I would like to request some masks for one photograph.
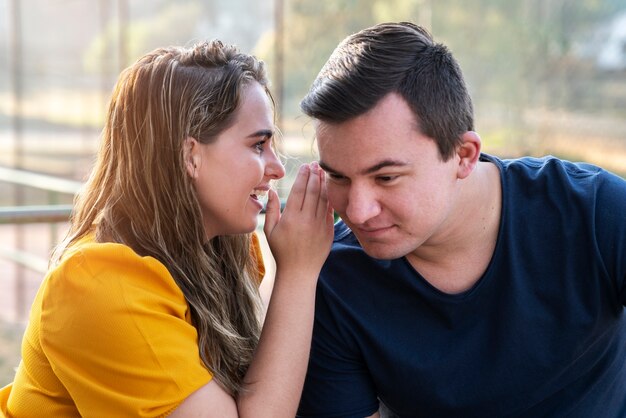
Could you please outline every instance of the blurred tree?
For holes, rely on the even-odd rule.
[[[127,66],[138,57],[157,47],[175,44],[186,44],[196,36],[196,21],[190,21],[190,16],[201,16],[205,15],[202,5],[196,1],[180,1],[175,4],[162,2],[162,7],[158,12],[142,18],[133,18],[131,23],[125,28],[126,34],[126,55],[128,62],[118,62],[118,71]],[[96,74],[102,67],[102,62],[111,60],[114,56],[111,52],[117,50],[121,31],[119,19],[111,19],[100,34],[95,37],[83,56],[83,60],[86,70]]]
[[[561,88],[556,96],[553,88],[555,79],[567,74],[572,65],[571,58],[572,41],[583,28],[589,28],[626,6],[625,0],[525,0],[514,2],[507,0],[476,0],[470,4],[457,0],[439,0],[433,7],[433,31],[438,39],[449,45],[469,77],[471,87],[476,96],[485,96],[516,107],[559,104],[566,104],[561,95],[567,92]]]
[[[362,0],[292,0],[287,2],[285,17],[284,61],[285,87],[284,112],[294,117],[298,112],[298,104],[323,64],[339,41],[349,34],[376,23],[386,21],[410,20],[431,29],[436,39],[448,45],[462,65],[473,95],[480,107],[483,97],[490,101],[490,110],[494,105],[508,109],[493,116],[499,119],[504,118],[513,125],[521,124],[520,111],[528,106],[573,106],[571,82],[580,64],[571,58],[572,39],[583,28],[589,28],[626,6],[626,0],[476,0],[469,2],[458,0]],[[274,65],[271,51],[274,44],[273,34],[267,33],[258,43],[255,51],[268,62],[270,71]]]
[[[493,140],[494,144],[506,140],[506,146],[512,153],[529,153],[535,146],[537,133],[526,123],[525,114],[529,109],[551,108],[576,109],[581,105],[580,92],[585,96],[599,94],[593,70],[572,55],[572,43],[576,35],[584,28],[591,28],[626,5],[625,0],[523,0],[514,2],[509,0],[476,0],[470,3],[457,0],[441,0],[433,4],[432,29],[436,39],[448,45],[462,66],[473,96],[477,113],[477,120],[483,133],[486,126],[500,131],[489,133],[503,138]]]
[[[284,56],[284,92],[285,102],[283,108],[286,115],[291,116],[298,114],[298,103],[305,94],[320,69],[337,44],[346,36],[363,28],[383,21],[406,20],[419,22],[423,19],[429,19],[430,0],[291,0],[286,3],[284,30],[286,36],[283,41],[285,49]],[[271,72],[275,65],[271,51],[274,44],[274,33],[268,33],[258,42],[255,52],[267,62]],[[423,22],[427,27],[430,22]]]
[[[126,62],[119,62],[116,68],[115,74],[145,53],[158,47],[173,45],[188,45],[217,37],[228,43],[235,43],[244,51],[250,51],[262,32],[272,25],[268,16],[271,12],[271,4],[249,0],[182,0],[175,3],[167,0],[133,2],[118,0],[118,2],[127,3],[129,8],[127,18],[123,18],[124,7],[119,7],[117,15],[112,12],[112,19],[107,15],[100,32],[93,39],[83,55],[83,62],[86,70],[92,74],[102,70],[103,62],[114,60],[119,49],[125,48]],[[100,0],[104,4],[110,8],[110,1]]]

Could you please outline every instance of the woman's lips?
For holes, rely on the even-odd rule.
[[[251,199],[262,209],[264,206],[267,200],[268,193],[268,189],[255,189],[252,191],[254,192],[250,194]]]

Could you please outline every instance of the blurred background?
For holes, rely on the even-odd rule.
[[[483,140],[485,151],[504,157],[553,154],[567,159],[590,161],[626,177],[626,0],[233,0],[0,0],[0,387],[11,381],[20,358],[19,347],[32,299],[44,275],[50,250],[64,234],[73,196],[91,168],[108,99],[119,72],[143,54],[162,45],[188,45],[217,37],[267,61],[277,103],[278,125],[283,134],[280,144],[289,173],[279,185],[280,194],[287,196],[295,165],[315,158],[313,132],[309,120],[300,113],[298,103],[336,44],[350,33],[379,22],[409,20],[427,27],[438,41],[447,44],[462,65],[476,108],[476,128]]]

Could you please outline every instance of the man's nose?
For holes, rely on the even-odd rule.
[[[365,186],[357,185],[353,184],[350,188],[346,210],[346,215],[351,223],[360,225],[377,216],[381,212],[381,208],[375,193],[374,191]]]

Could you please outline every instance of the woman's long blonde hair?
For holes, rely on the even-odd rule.
[[[260,333],[257,264],[250,251],[250,235],[219,236],[207,242],[197,195],[184,165],[183,140],[189,136],[208,144],[233,123],[235,111],[240,103],[243,88],[252,81],[262,84],[271,100],[263,62],[219,41],[212,41],[189,48],[171,47],[158,49],[144,56],[121,74],[112,96],[95,166],[82,192],[77,196],[68,236],[55,252],[52,261],[57,263],[67,248],[95,229],[95,241],[123,243],[140,255],[154,257],[166,266],[185,296],[197,331],[200,355],[205,365],[225,388],[235,395],[241,388],[241,382],[253,355]]]

